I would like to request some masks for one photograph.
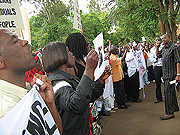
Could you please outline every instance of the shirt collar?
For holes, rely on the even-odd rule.
[[[172,45],[171,40],[168,45],[165,45],[164,43],[165,48],[169,48],[171,45],[171,43]]]

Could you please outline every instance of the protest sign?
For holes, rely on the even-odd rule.
[[[93,40],[95,51],[97,52],[99,56],[102,55],[102,59],[100,61],[100,57],[99,60],[98,65],[96,69],[95,70],[95,80],[98,79],[103,72],[105,68],[105,65],[103,64],[104,60],[104,49],[103,36],[103,32],[102,32]],[[101,51],[98,50],[101,49]],[[101,66],[100,64],[101,61]]]
[[[18,0],[0,0],[0,28],[6,28],[12,30],[21,30],[19,29],[23,30],[24,28],[23,20],[22,19],[21,14],[18,3]]]
[[[95,49],[95,50],[98,54],[99,56],[99,60],[97,68],[95,70],[94,77],[95,75],[95,80],[96,80],[101,76],[105,69],[105,67],[109,65],[109,60],[105,60],[104,57],[105,57],[104,52],[103,34],[103,32],[101,32],[93,41]],[[114,92],[113,87],[113,85],[112,76],[111,76],[105,80],[105,87],[104,91],[103,96],[104,99],[108,97]],[[100,59],[100,57],[102,54],[102,59]]]
[[[73,28],[77,29],[78,30],[82,31],[82,27],[81,23],[80,12],[78,2],[78,0],[74,0],[74,19]]]
[[[21,135],[19,134],[25,135],[36,134],[45,135],[49,134],[58,135],[60,134],[52,116],[48,108],[40,95],[37,90],[38,85],[34,85],[32,89],[12,108],[1,120],[0,118],[0,134],[3,135]]]

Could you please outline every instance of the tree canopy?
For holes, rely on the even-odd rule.
[[[86,13],[80,10],[81,16],[81,21],[83,30],[83,34],[86,36],[88,41],[92,44],[92,42],[99,33],[102,32],[104,33],[104,40],[105,46],[109,38],[115,46],[120,42],[126,43],[131,40],[142,41],[141,37],[145,36],[145,37],[148,42],[152,42],[156,36],[160,36],[165,33],[168,33],[173,41],[174,43],[176,40],[176,29],[177,31],[176,23],[179,23],[180,19],[179,14],[179,0],[110,0],[106,6],[106,1],[102,0],[90,0],[87,6],[90,12]],[[65,5],[61,0],[27,0],[36,6],[39,10],[36,16],[32,16],[30,19],[30,24],[32,40],[32,44],[37,48],[37,44],[41,43],[43,47],[48,43],[54,41],[61,41],[65,42],[68,35],[74,32],[80,32],[77,30],[73,29],[73,18],[74,16],[73,11],[74,9],[73,4],[73,0],[69,0],[69,4]],[[113,27],[116,31],[110,33]]]

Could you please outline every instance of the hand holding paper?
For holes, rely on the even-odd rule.
[[[55,104],[54,97],[54,93],[53,88],[51,82],[48,78],[48,77],[41,75],[40,75],[36,73],[34,76],[33,81],[33,83],[39,86],[39,91],[38,91],[41,96],[48,107],[58,127],[60,133],[62,133],[62,124],[61,119],[57,111]]]

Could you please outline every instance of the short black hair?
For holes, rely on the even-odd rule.
[[[110,54],[116,54],[116,53],[118,49],[116,46],[112,46],[110,49]]]
[[[87,47],[88,45],[84,36],[80,33],[74,33],[70,34],[66,40],[66,45],[68,48],[78,60],[79,57],[82,61],[83,60],[83,56],[87,56]]]
[[[44,70],[48,73],[53,71],[57,69],[68,62],[68,57],[67,48],[65,44],[66,43],[60,42],[52,42],[48,44],[47,44],[43,50],[42,55],[42,60],[44,68]]]

